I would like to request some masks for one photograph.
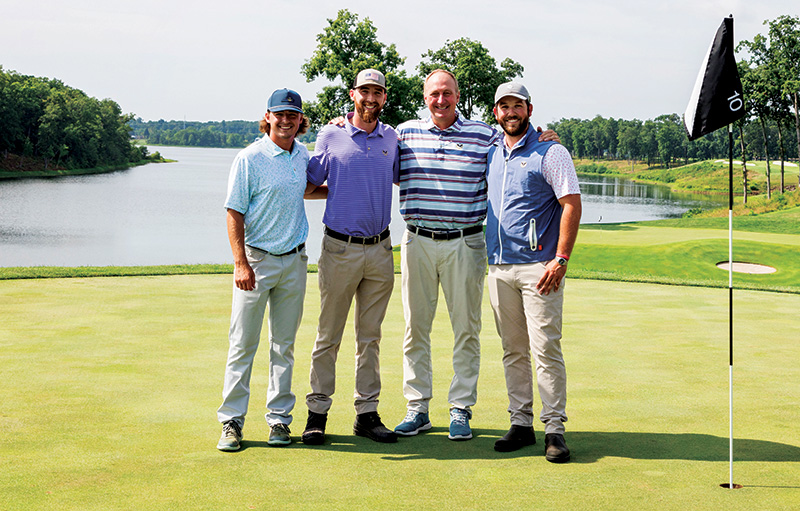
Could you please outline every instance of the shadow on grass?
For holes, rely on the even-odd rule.
[[[336,452],[378,454],[388,461],[406,461],[426,459],[453,460],[476,459],[509,459],[533,456],[544,456],[544,431],[536,430],[537,444],[509,453],[497,453],[493,448],[495,441],[505,434],[506,430],[473,428],[473,439],[469,441],[452,441],[447,439],[447,427],[434,427],[429,431],[413,437],[400,437],[396,444],[381,444],[362,437],[327,434],[325,444],[318,446],[306,446],[296,437],[290,448],[323,450]],[[564,435],[572,454],[572,463],[594,463],[606,457],[638,459],[707,461],[727,461],[729,457],[729,438],[704,434],[682,433],[673,434],[667,433],[569,431]],[[766,440],[746,439],[734,439],[734,461],[771,462],[800,462],[800,447]],[[270,447],[265,441],[252,441],[244,440],[241,449]]]

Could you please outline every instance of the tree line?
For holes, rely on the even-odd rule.
[[[736,49],[748,56],[737,64],[742,81],[746,115],[737,125],[740,136],[740,148],[742,159],[761,152],[767,161],[767,182],[768,196],[771,196],[771,175],[770,158],[777,156],[781,160],[779,189],[783,194],[785,181],[783,161],[788,157],[796,156],[800,143],[800,17],[784,15],[764,22],[768,29],[766,35],[758,34],[750,41],[742,41]],[[749,127],[760,133],[760,140],[748,141],[744,133]],[[796,143],[790,143],[792,129]],[[755,123],[757,130],[752,128]]]
[[[144,140],[151,145],[164,145],[202,147],[239,148],[246,146],[262,135],[259,131],[258,121],[235,120],[231,121],[210,121],[206,122],[190,121],[166,121],[162,119],[155,121],[143,121],[140,117],[129,121],[133,137]],[[308,132],[297,139],[304,143],[314,142],[316,138],[315,133]]]
[[[11,70],[7,71],[0,65],[0,155],[4,159],[8,158],[9,153],[42,160],[46,169],[54,167],[75,168],[90,168],[122,165],[143,161],[147,156],[147,148],[132,145],[128,123],[132,116],[128,114],[123,114],[119,105],[111,99],[100,100],[86,95],[83,91],[68,86],[59,80],[23,75]]]
[[[662,115],[650,120],[605,118],[599,115],[590,120],[571,118],[548,123],[548,128],[555,130],[560,136],[562,143],[575,158],[602,159],[626,159],[646,162],[648,166],[662,165],[668,168],[676,164],[685,164],[691,161],[722,158],[728,158],[729,148],[727,130],[719,130],[694,141],[689,141],[681,117],[674,113]],[[767,147],[759,143],[762,138],[761,127],[755,123],[743,124],[734,137],[734,157],[742,158],[742,139],[747,150],[745,156],[751,159],[764,160],[779,153],[778,123],[767,119],[764,128],[769,136]],[[797,145],[784,146],[784,159],[797,159]]]

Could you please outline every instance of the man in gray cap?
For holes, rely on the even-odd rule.
[[[396,131],[378,120],[386,99],[386,79],[379,70],[365,69],[358,73],[349,94],[356,108],[341,125],[329,124],[319,132],[314,153],[308,167],[309,186],[320,186],[326,181],[329,189],[324,218],[325,230],[319,262],[320,314],[318,330],[311,361],[310,381],[311,391],[307,396],[308,418],[302,441],[310,446],[324,443],[327,418],[335,388],[335,365],[349,311],[355,298],[355,331],[356,349],[354,434],[380,442],[397,442],[396,434],[384,426],[377,412],[381,383],[379,357],[382,324],[394,285],[394,266],[389,226],[391,215],[393,185],[398,179],[398,146]]]
[[[488,200],[486,239],[489,267],[488,286],[498,332],[501,337],[504,353],[503,359],[509,402],[511,425],[509,432],[495,443],[495,450],[503,452],[513,451],[536,442],[533,429],[533,395],[531,357],[533,353],[542,408],[540,419],[545,425],[545,455],[547,460],[556,463],[569,461],[570,454],[563,437],[566,419],[566,373],[561,347],[562,311],[564,282],[567,266],[577,235],[581,214],[580,192],[574,166],[566,148],[555,142],[540,142],[530,123],[532,107],[527,89],[521,84],[510,82],[498,86],[495,97],[494,114],[503,131],[502,139],[489,154],[487,166]]]
[[[308,230],[303,200],[307,187],[306,170],[310,155],[305,146],[295,141],[295,137],[307,131],[308,122],[303,115],[301,98],[294,90],[280,89],[273,93],[267,103],[267,112],[259,128],[266,135],[237,154],[231,168],[226,201],[228,235],[234,259],[234,281],[228,357],[226,365],[222,404],[218,411],[218,420],[224,425],[217,448],[223,451],[237,451],[240,447],[250,393],[249,385],[254,357],[258,346],[266,307],[269,302],[269,381],[266,419],[271,429],[268,445],[279,446],[291,444],[289,426],[296,396],[291,392],[294,340],[301,320],[306,283],[307,257],[304,249]],[[325,189],[308,195],[308,198],[325,198]]]

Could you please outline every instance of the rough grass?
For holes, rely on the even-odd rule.
[[[417,508],[523,509],[555,502],[563,509],[792,509],[798,503],[800,367],[796,313],[800,305],[800,295],[736,291],[736,357],[734,369],[734,481],[745,486],[740,491],[719,488],[728,481],[728,340],[727,290],[572,280],[566,284],[564,346],[569,378],[567,440],[573,452],[573,462],[557,466],[544,461],[542,425],[537,426],[538,445],[510,454],[495,453],[491,444],[509,428],[500,345],[485,294],[479,398],[472,423],[477,438],[460,444],[447,440],[447,391],[451,374],[452,337],[442,298],[433,336],[434,386],[431,432],[386,446],[352,435],[353,341],[349,322],[339,358],[338,387],[329,421],[329,442],[320,447],[268,448],[264,410],[267,351],[263,346],[256,359],[244,450],[225,454],[215,450],[220,428],[214,412],[219,405],[226,351],[231,285],[229,275],[8,280],[0,282],[0,363],[4,369],[0,393],[0,486],[3,490],[3,509],[113,510],[120,509],[384,509]],[[383,330],[381,415],[391,427],[404,417],[401,352],[403,321],[398,279]],[[299,398],[292,431],[297,436],[303,427],[309,363],[319,307],[316,276],[310,274],[305,312],[296,347],[295,391]]]

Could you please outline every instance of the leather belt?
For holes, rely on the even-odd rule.
[[[411,232],[426,237],[430,238],[436,241],[457,239],[462,237],[483,232],[483,225],[477,225],[463,229],[447,230],[431,230],[407,224],[407,229]]]
[[[305,248],[305,243],[302,243],[294,248],[286,252],[279,254],[274,254],[270,252],[248,245],[247,246],[251,248],[268,254],[276,257],[280,257],[290,255],[297,253],[301,251]]]
[[[325,234],[335,239],[349,243],[365,245],[373,245],[382,241],[389,237],[390,232],[388,227],[382,232],[379,235],[367,237],[351,236],[334,231],[326,226],[325,229]]]

